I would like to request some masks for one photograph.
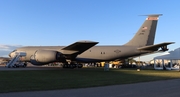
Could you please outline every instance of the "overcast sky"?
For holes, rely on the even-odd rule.
[[[179,7],[180,1],[178,0],[115,0],[0,0],[0,36],[1,34],[0,43],[0,56],[7,56],[9,52],[16,48],[20,46],[31,46],[29,45],[37,46],[52,45],[56,46],[61,45],[67,45],[71,44],[76,41],[83,40],[88,40],[97,41],[100,43],[97,45],[121,45],[125,43],[130,40],[137,31],[145,19],[145,16],[138,16],[145,14],[155,14],[160,13],[164,15],[160,17],[156,33],[155,43],[170,42],[177,42],[174,44],[169,46],[169,49],[172,50],[178,48],[180,44],[179,40],[180,26],[179,24],[180,20],[180,5]],[[145,57],[145,61],[146,60],[152,59],[152,54],[151,57]]]

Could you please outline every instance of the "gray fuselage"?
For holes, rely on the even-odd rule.
[[[139,52],[141,51],[137,50],[137,47],[133,46],[95,46],[78,55],[75,59],[76,61],[89,62],[106,61],[110,61],[118,59],[124,59],[126,58],[135,56],[140,55],[146,53],[144,52]],[[26,47],[18,48],[17,51],[19,51],[26,52],[26,56],[23,59],[23,61],[30,61],[31,56],[34,55],[37,50],[50,50],[57,51],[63,53],[63,50],[60,50],[65,46],[30,46]]]

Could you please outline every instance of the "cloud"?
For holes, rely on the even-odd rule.
[[[0,43],[0,57],[8,57],[8,55],[9,53],[17,48],[22,47],[21,45],[1,45]]]

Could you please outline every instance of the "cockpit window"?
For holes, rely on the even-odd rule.
[[[18,50],[16,50],[11,51],[14,52]]]

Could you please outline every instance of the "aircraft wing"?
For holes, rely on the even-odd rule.
[[[62,47],[63,53],[63,54],[70,55],[74,54],[77,55],[82,53],[95,45],[99,43],[98,42],[88,41],[79,41],[77,42],[76,42],[70,45],[63,48]]]
[[[146,46],[138,48],[138,50],[144,51],[148,51],[152,52],[153,51],[157,51],[160,47],[161,49],[161,51],[167,51],[168,50],[167,45],[172,44],[175,42],[166,42],[162,43],[153,45]]]

